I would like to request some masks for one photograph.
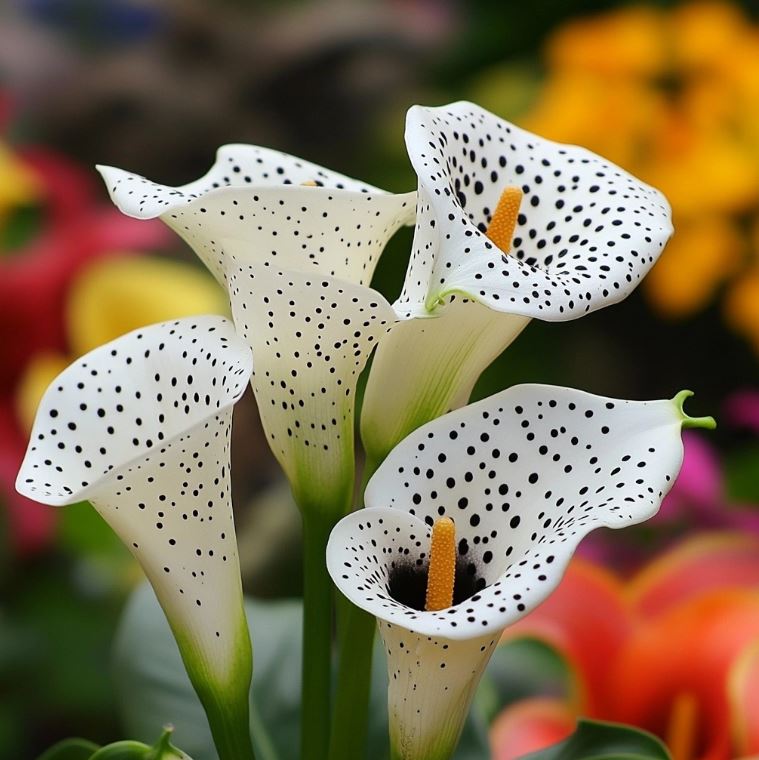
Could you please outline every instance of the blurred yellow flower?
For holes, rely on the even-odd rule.
[[[39,403],[46,389],[54,378],[69,364],[68,358],[62,354],[47,352],[37,353],[30,361],[25,368],[17,388],[15,403],[17,416],[19,421],[25,430],[31,430]]]
[[[37,199],[41,189],[35,175],[4,144],[0,143],[0,223],[4,222],[7,213],[17,206],[32,203]]]
[[[657,311],[671,317],[685,317],[707,306],[724,287],[727,294],[723,303],[728,324],[746,334],[759,351],[759,234],[752,239],[746,234],[759,214],[759,26],[752,24],[738,7],[726,1],[689,2],[668,10],[646,5],[632,6],[565,24],[549,38],[544,51],[547,75],[531,106],[518,121],[527,128],[559,141],[579,143],[615,161],[664,192],[672,204],[676,234],[645,283],[645,291]]]
[[[631,77],[656,76],[666,63],[663,32],[663,13],[656,8],[644,6],[632,6],[622,10],[587,19],[573,21],[556,31],[546,45],[546,56],[549,67],[553,70],[589,72],[607,76]]]
[[[667,253],[648,275],[648,295],[661,312],[668,316],[679,316],[693,312],[712,297],[715,290],[740,268],[746,241],[729,218],[718,216],[709,216],[694,220],[680,229],[668,245]]]
[[[75,358],[130,331],[149,324],[197,314],[228,314],[228,305],[222,289],[206,271],[188,263],[140,255],[123,255],[98,260],[87,266],[74,281],[68,295],[65,315],[68,345],[71,355],[40,353],[31,359],[17,386],[16,408],[20,421],[30,429],[38,404],[50,382]]]
[[[70,349],[75,358],[136,328],[161,321],[197,314],[228,314],[229,310],[224,292],[207,273],[194,265],[169,259],[144,256],[122,256],[98,260],[87,268],[73,283],[68,296],[65,317]]]

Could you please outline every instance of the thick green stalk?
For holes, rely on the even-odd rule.
[[[340,624],[339,639],[340,652],[331,739],[329,750],[329,760],[355,760],[365,757],[368,722],[368,710],[370,694],[373,645],[376,623],[375,617],[354,605],[341,595],[337,605]]]
[[[373,645],[376,623],[375,617],[356,606],[341,595],[337,604],[339,657],[336,694],[329,751],[329,760],[359,760],[365,756],[368,721]],[[367,483],[381,463],[366,460],[360,492],[363,496]]]
[[[333,592],[331,580],[326,568],[326,547],[331,529],[335,521],[317,510],[302,509],[303,521],[304,554],[303,661],[301,745],[301,757],[305,760],[325,760],[329,744],[330,712]]]
[[[239,700],[229,703],[222,704],[216,701],[212,703],[208,701],[203,702],[210,725],[215,747],[220,760],[255,760],[250,733],[247,698],[244,704]]]
[[[255,760],[249,721],[249,703],[253,664],[251,641],[246,617],[243,609],[242,590],[240,586],[239,611],[235,641],[235,660],[229,665],[226,676],[215,671],[213,665],[194,641],[167,616],[189,678],[205,711],[219,760]]]

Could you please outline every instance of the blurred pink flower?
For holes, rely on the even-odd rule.
[[[747,531],[759,537],[759,505],[737,503],[730,500],[726,492],[720,459],[716,450],[703,436],[690,430],[683,433],[684,459],[679,477],[663,503],[659,512],[647,525],[657,528],[654,536],[646,535],[646,540],[642,541],[640,535],[633,536],[631,541],[623,541],[615,535],[613,542],[608,531],[598,531],[587,538],[579,551],[583,557],[619,568],[634,568],[651,556],[652,550],[663,548],[690,530],[725,529]],[[759,393],[745,392],[731,397],[726,406],[725,422],[752,426],[750,420],[754,419],[759,433]]]
[[[751,389],[746,389],[737,391],[730,396],[724,406],[724,416],[726,420],[735,427],[741,427],[748,428],[753,431],[759,433],[759,391]]]
[[[663,506],[662,521],[673,520],[687,521],[692,525],[702,528],[724,528],[751,531],[759,536],[759,508],[754,505],[744,505],[731,502],[726,495],[719,459],[715,449],[701,436],[690,432],[685,439],[685,457],[680,476]]]

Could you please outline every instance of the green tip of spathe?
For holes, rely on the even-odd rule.
[[[689,390],[681,390],[672,400],[681,415],[681,423],[683,428],[699,428],[712,430],[716,428],[716,421],[712,416],[696,417],[690,417],[684,410],[684,401],[695,394]]]

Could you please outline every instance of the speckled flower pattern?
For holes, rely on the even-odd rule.
[[[475,683],[504,627],[519,619],[546,598],[558,583],[579,541],[595,527],[621,528],[644,520],[655,514],[679,470],[683,453],[680,435],[683,413],[674,401],[634,402],[605,398],[565,388],[522,384],[442,417],[418,429],[394,449],[370,481],[365,494],[366,508],[348,515],[333,530],[328,550],[328,567],[337,586],[352,601],[378,618],[388,654],[391,714],[405,725],[394,727],[399,740],[419,750],[441,732],[457,737],[459,731],[438,722],[439,715],[463,716]],[[457,571],[453,606],[440,611],[424,611],[403,588],[426,575],[431,525],[443,515],[454,519],[457,533]],[[410,751],[400,757],[426,757]],[[470,674],[469,680],[460,678],[462,668]],[[456,659],[467,651],[465,663]]]
[[[392,194],[290,155],[252,145],[227,145],[219,149],[215,164],[204,177],[181,187],[161,185],[135,174],[111,167],[99,167],[114,202],[123,213],[139,218],[160,218],[186,241],[220,282],[225,282],[223,237],[248,243],[248,254],[251,260],[266,262],[281,269],[317,272],[368,285],[379,257],[387,241],[400,226],[414,222],[415,193]]]
[[[313,493],[302,497],[328,502],[340,492],[346,462],[352,468],[356,382],[373,348],[394,321],[394,312],[386,300],[374,290],[336,278],[292,271],[282,271],[238,258],[230,246],[226,263],[229,290],[235,322],[240,333],[252,347],[256,361],[252,382],[269,445],[296,489],[304,485]]]
[[[64,505],[89,500],[141,563],[170,619],[210,661],[229,668],[240,634],[241,587],[230,494],[229,440],[233,404],[243,395],[252,369],[250,348],[235,334],[232,324],[221,317],[199,317],[158,324],[128,334],[80,358],[53,381],[40,404],[25,459],[16,481],[19,492],[47,504]]]
[[[411,315],[430,310],[453,293],[462,293],[497,310],[554,321],[574,318],[626,298],[652,266],[672,232],[669,207],[662,194],[616,166],[583,148],[555,143],[527,132],[470,103],[462,102],[438,108],[412,107],[407,116],[406,140],[410,158],[419,178],[419,197],[414,250],[398,307]],[[510,251],[501,251],[484,235],[502,191],[508,186],[520,187],[523,197]]]
[[[668,202],[659,192],[599,156],[579,147],[554,143],[527,132],[470,103],[462,102],[436,108],[413,106],[407,115],[406,140],[409,157],[418,176],[418,208],[413,246],[401,296],[393,305],[401,319],[378,349],[367,385],[362,421],[362,438],[367,449],[379,459],[418,425],[465,403],[480,373],[519,335],[532,317],[553,322],[574,319],[628,297],[655,262],[672,232]],[[516,187],[522,196],[510,245],[502,250],[486,234],[504,189]],[[383,390],[402,372],[410,381],[390,396]],[[430,366],[436,368],[436,383],[427,382]]]
[[[179,188],[166,187],[118,169],[100,167],[114,201],[124,213],[144,218],[159,216],[188,242],[228,292],[236,327],[253,348],[256,367],[253,386],[269,445],[289,478],[300,504],[317,502],[339,512],[346,508],[353,476],[353,428],[356,381],[375,346],[397,317],[383,295],[368,287],[380,253],[397,228],[414,220],[416,194],[394,195],[288,155],[255,146],[231,145],[220,148],[215,165],[203,178]]]

